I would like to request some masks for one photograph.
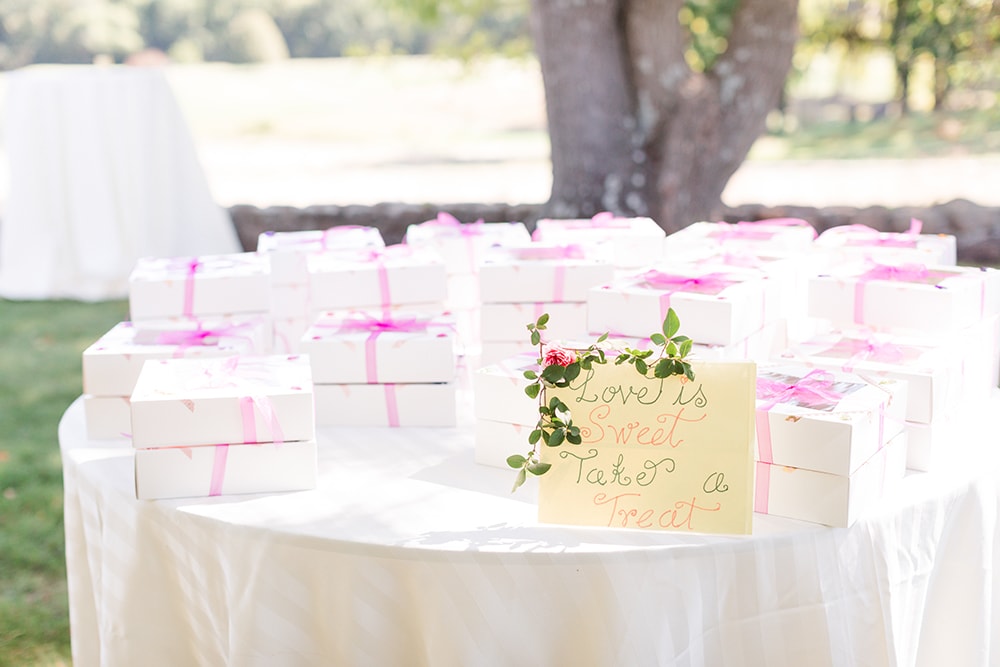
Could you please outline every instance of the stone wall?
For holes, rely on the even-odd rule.
[[[794,206],[768,207],[753,204],[724,209],[722,219],[731,222],[743,220],[750,221],[780,217],[793,217],[807,220],[820,232],[834,226],[846,224],[862,224],[883,231],[905,231],[914,217],[924,222],[924,232],[954,234],[957,239],[959,263],[1000,267],[1000,207],[984,207],[965,200],[954,200],[927,208],[908,207],[890,208],[877,206],[865,208],[840,207],[820,208]],[[482,219],[487,222],[522,221],[531,229],[541,210],[541,205],[472,204],[424,205],[385,203],[372,206],[350,205],[346,206],[272,207],[263,209],[244,205],[232,206],[230,213],[243,247],[247,250],[255,250],[259,234],[265,231],[315,230],[344,225],[376,226],[380,229],[387,243],[396,243],[402,240],[407,226],[434,218],[439,211],[446,211],[464,222]]]

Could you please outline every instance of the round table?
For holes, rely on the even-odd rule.
[[[933,473],[910,473],[894,493],[850,529],[836,529],[757,514],[750,537],[539,525],[532,482],[511,495],[512,472],[475,464],[472,428],[328,428],[319,430],[319,482],[315,491],[159,501],[135,500],[131,445],[125,440],[87,441],[81,400],[67,409],[59,428],[65,483],[65,523],[73,654],[75,667],[94,665],[500,665],[881,666],[1000,665],[1000,626],[992,615],[1000,602],[1000,528],[998,524],[997,397],[955,436],[954,455]]]
[[[137,259],[144,256],[167,257],[238,252],[241,248],[227,211],[214,202],[187,125],[162,69],[147,67],[71,65],[36,65],[5,74],[7,88],[4,131],[10,178],[9,193],[0,227],[0,296],[15,299],[73,298],[87,301],[126,297],[127,279]]]

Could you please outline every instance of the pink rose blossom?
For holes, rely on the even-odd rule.
[[[574,356],[562,348],[556,347],[552,347],[547,350],[544,359],[545,366],[554,365],[567,366],[574,362]]]

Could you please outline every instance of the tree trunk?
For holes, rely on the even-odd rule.
[[[720,209],[722,190],[764,128],[767,114],[778,104],[789,67],[796,36],[796,0],[743,0],[736,11],[727,51],[704,73],[691,71],[684,58],[687,37],[677,17],[684,0],[532,0],[532,16],[536,48],[541,66],[546,97],[553,170],[553,189],[543,213],[553,217],[582,217],[608,210],[624,215],[650,215],[669,232],[713,215]]]

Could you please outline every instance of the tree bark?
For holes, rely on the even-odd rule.
[[[796,0],[743,0],[736,12],[727,50],[704,74],[690,70],[683,56],[687,37],[677,17],[684,0],[532,0],[532,16],[535,41],[545,87],[553,169],[553,190],[544,212],[553,217],[581,217],[608,210],[624,215],[649,215],[670,232],[718,212],[723,189],[763,129],[768,113],[777,106],[789,67],[796,36]]]

